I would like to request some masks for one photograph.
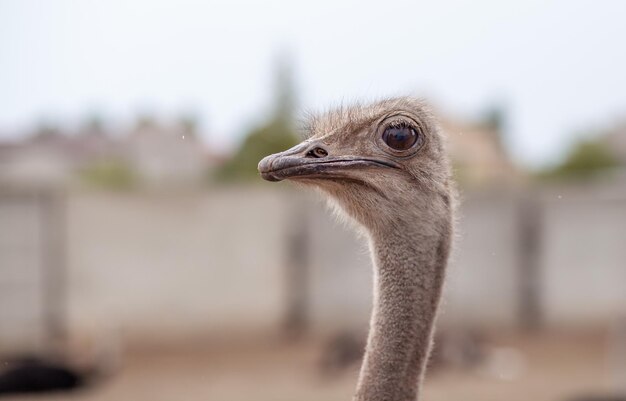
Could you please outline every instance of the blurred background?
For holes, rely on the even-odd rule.
[[[409,94],[430,100],[446,132],[461,196],[458,234],[423,397],[427,400],[623,400],[626,395],[626,29],[626,3],[619,1],[318,1],[314,2],[192,1],[0,1],[0,396],[12,400],[269,400],[347,400],[351,397],[363,348],[371,302],[371,266],[366,246],[350,230],[333,220],[318,195],[261,180],[255,168],[261,157],[297,144],[305,115],[341,104]],[[28,393],[56,386],[57,392]]]

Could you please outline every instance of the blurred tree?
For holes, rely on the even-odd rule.
[[[602,138],[594,139],[580,140],[572,146],[565,159],[562,163],[553,168],[540,172],[539,177],[549,179],[589,178],[590,177],[618,166],[618,160],[612,153],[610,148]]]
[[[286,55],[283,55],[278,59],[275,78],[276,95],[275,104],[275,118],[280,119],[284,119],[286,123],[293,123],[294,111],[296,106],[297,100],[294,78],[293,66],[290,58]]]
[[[187,138],[192,138],[197,135],[199,123],[197,117],[191,113],[187,113],[180,116],[177,121],[177,124],[180,129],[181,135]]]
[[[81,134],[85,135],[104,136],[106,133],[106,129],[104,120],[98,113],[93,113],[84,119],[79,130]]]
[[[136,176],[130,166],[125,162],[117,160],[103,160],[91,164],[79,172],[79,176],[83,182],[93,186],[109,189],[120,190],[132,188],[137,182]]]
[[[37,127],[32,134],[33,139],[37,141],[46,141],[58,139],[58,138],[63,136],[58,124],[54,122],[48,121],[42,121]]]
[[[293,78],[293,72],[289,58],[282,57],[277,64],[275,83],[275,91],[274,110],[269,120],[250,131],[235,154],[217,173],[217,178],[222,181],[248,180],[258,178],[257,165],[262,158],[270,154],[285,150],[297,144],[298,137],[294,127],[294,111],[296,103],[296,93]]]
[[[158,127],[159,123],[155,117],[150,114],[142,113],[136,117],[135,124],[135,131],[152,131]]]
[[[500,103],[496,103],[485,111],[482,118],[482,124],[491,134],[501,151],[506,151],[506,144],[507,114],[504,105]]]
[[[244,179],[250,179],[258,177],[257,166],[259,161],[264,157],[270,154],[285,150],[293,146],[297,143],[296,137],[293,130],[290,125],[286,124],[284,120],[275,118],[264,125],[254,129],[250,132],[236,153],[222,168],[218,173],[218,178],[226,181]]]
[[[452,172],[454,180],[457,184],[461,186],[465,186],[470,181],[470,177],[468,177],[467,168],[466,164],[461,162],[457,160],[452,160]]]
[[[504,129],[506,120],[506,112],[502,106],[497,105],[489,108],[485,111],[483,118],[484,124],[491,128],[493,128],[499,131]]]

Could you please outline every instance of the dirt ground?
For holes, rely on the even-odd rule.
[[[312,339],[285,344],[279,342],[253,346],[225,347],[191,351],[143,352],[126,355],[123,366],[116,374],[86,390],[62,394],[4,398],[8,401],[50,400],[89,401],[191,401],[198,400],[207,401],[329,401],[350,400],[357,376],[357,366],[327,375],[320,368],[321,343]],[[470,369],[457,366],[443,366],[428,372],[422,399],[430,401],[462,400],[467,401],[567,401],[583,394],[603,394],[609,390],[612,378],[607,357],[607,345],[603,336],[596,334],[545,333],[524,336],[518,335],[489,336],[488,359],[478,366]]]

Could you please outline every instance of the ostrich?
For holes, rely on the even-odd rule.
[[[354,397],[354,401],[402,401],[417,400],[432,340],[434,323],[440,298],[453,232],[454,187],[441,133],[426,106],[419,100],[403,97],[380,101],[371,105],[342,108],[311,118],[308,130],[311,137],[289,150],[265,157],[258,166],[261,176],[268,181],[290,180],[303,185],[318,188],[367,234],[374,265],[374,302],[366,348]]]

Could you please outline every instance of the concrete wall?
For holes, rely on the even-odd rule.
[[[230,333],[275,332],[283,326],[294,292],[289,290],[290,269],[304,269],[305,286],[296,288],[296,294],[304,293],[305,311],[311,328],[321,331],[366,328],[371,302],[371,264],[366,244],[344,225],[337,223],[314,194],[279,188],[250,187],[170,194],[152,192],[134,193],[112,193],[73,191],[67,194],[65,205],[67,297],[70,327],[95,331],[116,329],[129,338],[185,338],[191,335],[222,335]],[[626,309],[626,195],[599,196],[596,192],[574,191],[565,195],[545,193],[537,197],[543,218],[538,233],[540,245],[537,266],[539,273],[539,304],[547,326],[605,324]],[[441,322],[445,325],[502,326],[511,328],[520,324],[520,279],[524,269],[520,230],[523,217],[520,213],[521,197],[516,194],[466,194],[459,215],[458,239],[449,272]],[[0,338],[16,338],[12,324],[40,311],[41,280],[35,277],[46,262],[38,258],[38,206],[26,200],[15,202],[4,196],[0,202],[0,285],[4,286],[0,297],[7,300],[8,294],[31,294],[29,299],[0,302]],[[293,233],[304,233],[307,245],[303,259],[293,267]],[[20,291],[20,276],[34,276],[25,282],[29,292]],[[39,331],[36,326],[20,330]]]
[[[10,347],[17,351],[21,350],[40,349],[44,346],[46,327],[45,310],[44,306],[43,255],[41,207],[40,199],[35,192],[2,192],[0,206],[0,351]]]
[[[81,326],[86,323],[119,325],[124,335],[150,333],[154,337],[176,336],[191,332],[221,333],[239,330],[275,330],[284,315],[284,239],[287,225],[283,211],[289,208],[288,199],[278,191],[236,190],[176,195],[79,193],[73,194],[68,198],[68,253],[70,316],[75,325]]]
[[[457,238],[451,260],[440,322],[445,325],[502,326],[510,327],[519,324],[519,309],[520,305],[519,282],[520,266],[519,253],[520,241],[519,216],[520,200],[512,194],[464,195],[459,212]]]
[[[465,198],[459,214],[459,224],[456,244],[449,269],[440,323],[446,325],[472,325],[509,326],[516,325],[518,318],[518,247],[519,237],[517,208],[519,202],[512,196],[491,195]],[[372,269],[366,240],[358,238],[350,228],[338,222],[323,208],[315,206],[310,214],[312,238],[311,245],[310,292],[313,326],[337,328],[366,327],[371,301]]]
[[[587,191],[564,191],[545,194],[544,204],[544,236],[542,244],[542,281],[541,295],[546,321],[564,325],[599,324],[610,322],[620,316],[626,317],[626,195],[605,193],[591,189]]]

